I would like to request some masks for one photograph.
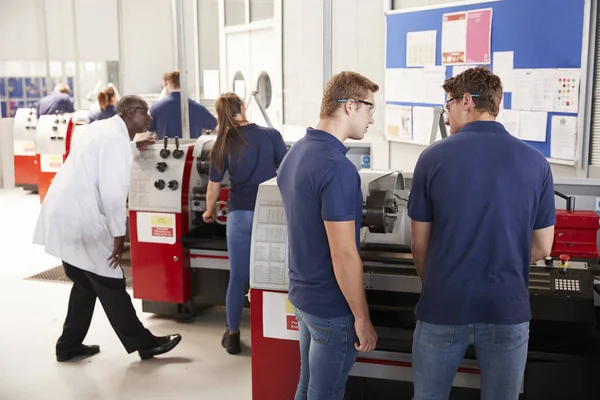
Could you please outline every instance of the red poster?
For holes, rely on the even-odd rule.
[[[470,11],[467,16],[467,33],[466,56],[466,64],[489,64],[491,56],[491,35],[492,9],[480,10]]]

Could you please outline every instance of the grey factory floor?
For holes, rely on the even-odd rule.
[[[38,196],[20,189],[0,191],[0,247],[2,258],[0,271],[0,400],[36,400],[165,399],[251,399],[251,364],[249,346],[249,315],[245,313],[242,326],[242,340],[245,345],[241,356],[229,356],[221,346],[220,341],[225,325],[225,311],[216,307],[187,325],[141,312],[141,301],[134,299],[134,304],[143,323],[157,336],[177,332],[183,335],[182,343],[169,354],[142,362],[136,353],[127,355],[112,329],[99,302],[85,343],[101,345],[101,353],[93,357],[75,362],[56,363],[54,345],[61,332],[71,285],[66,283],[27,280],[23,279],[58,265],[60,261],[44,253],[41,247],[31,244],[32,237],[40,206]]]

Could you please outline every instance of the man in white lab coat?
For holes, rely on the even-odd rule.
[[[66,361],[78,356],[97,354],[100,347],[83,345],[93,314],[97,297],[100,301],[112,326],[128,353],[137,351],[143,360],[172,350],[181,340],[180,334],[155,338],[138,319],[130,297],[126,290],[124,275],[119,263],[123,251],[126,228],[126,210],[132,155],[135,150],[154,142],[153,135],[146,133],[151,118],[148,112],[148,105],[142,98],[135,96],[124,96],[117,105],[117,115],[109,119],[96,122],[88,127],[52,183],[42,206],[35,233],[34,244],[45,245],[45,252],[61,259],[67,276],[74,282],[70,297],[68,311],[61,336],[56,345],[57,361]]]

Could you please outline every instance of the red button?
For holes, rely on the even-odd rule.
[[[563,263],[569,261],[570,259],[570,255],[566,254],[561,254],[559,258],[560,258],[560,259]]]

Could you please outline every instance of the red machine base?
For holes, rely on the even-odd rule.
[[[38,163],[36,155],[31,156],[15,155],[14,158],[14,163],[15,185],[26,187],[32,189],[37,189],[38,181]]]

